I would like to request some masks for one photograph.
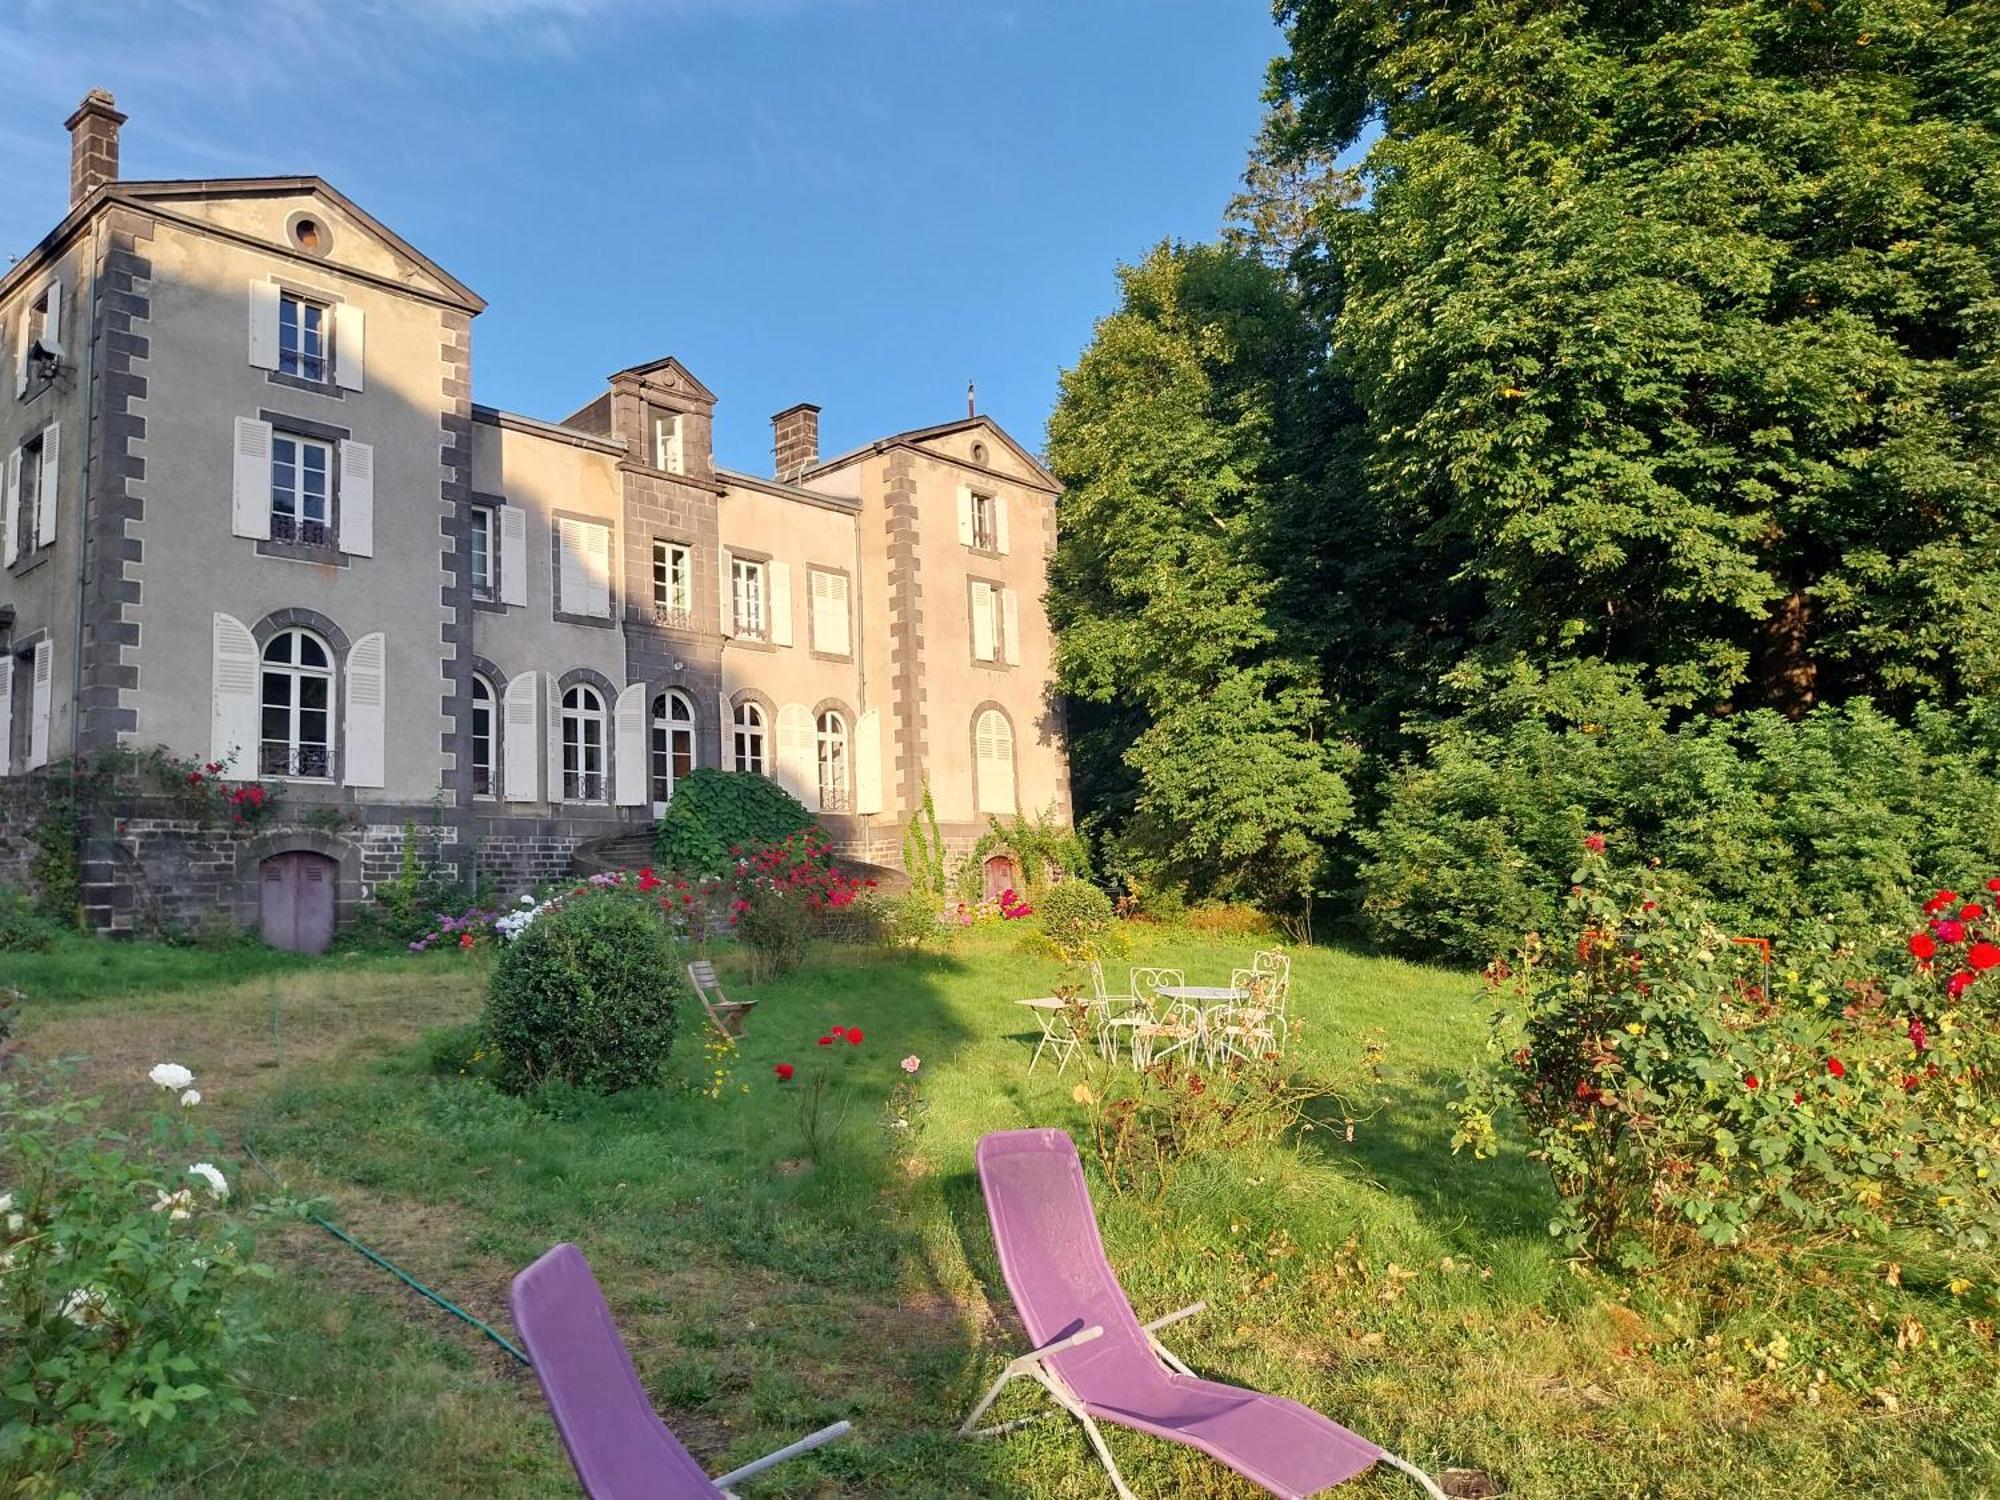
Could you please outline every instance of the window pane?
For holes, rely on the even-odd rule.
[[[317,640],[309,636],[293,633],[298,647],[298,661],[304,666],[322,669],[328,668],[328,659],[325,650]]]

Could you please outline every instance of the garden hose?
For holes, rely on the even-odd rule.
[[[523,1366],[532,1367],[532,1363],[524,1352],[492,1326],[455,1304],[337,1226],[322,1215],[308,1214],[308,1219],[376,1265],[388,1271],[409,1287],[439,1307],[470,1325],[502,1348]],[[241,1144],[250,1161],[282,1190],[286,1186],[256,1154],[247,1129]]]

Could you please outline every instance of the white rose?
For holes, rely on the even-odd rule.
[[[155,1065],[150,1071],[148,1076],[153,1083],[162,1088],[171,1089],[184,1089],[194,1082],[194,1076],[190,1070],[179,1064],[167,1062]]]
[[[188,1088],[181,1094],[180,1103],[183,1107],[191,1108],[201,1103],[202,1095],[198,1089]]]
[[[211,1163],[199,1162],[189,1166],[189,1174],[201,1177],[206,1182],[213,1197],[219,1200],[228,1197],[229,1187],[224,1174]]]

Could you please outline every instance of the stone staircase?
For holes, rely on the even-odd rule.
[[[654,858],[655,833],[651,824],[584,842],[573,851],[571,858],[572,873],[583,876],[626,869],[637,869],[652,865]]]

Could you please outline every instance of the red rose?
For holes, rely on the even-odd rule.
[[[843,1026],[837,1025],[830,1028],[830,1035],[835,1038],[844,1038],[848,1030]]]
[[[1986,887],[1989,891],[2000,893],[2000,877],[1992,877],[1986,883]]]
[[[1947,944],[1957,944],[1965,938],[1964,926],[1958,920],[1947,918],[1940,918],[1933,921],[1933,929],[1939,939]]]
[[[1750,1074],[1745,1076],[1744,1082],[1746,1089],[1754,1091],[1760,1087],[1760,1081],[1755,1074]]]
[[[2000,965],[2000,946],[1988,941],[1981,941],[1973,944],[1968,952],[1967,959],[1971,968],[1976,971],[1983,971]]]
[[[1606,839],[1600,834],[1592,834],[1585,837],[1584,846],[1587,851],[1594,854],[1604,852],[1606,848]]]
[[[1968,903],[1960,909],[1958,914],[1961,920],[1969,922],[1979,920],[1986,915],[1985,907],[1977,903]]]
[[[1919,1079],[1913,1075],[1905,1075],[1902,1081],[1902,1085],[1906,1092],[1914,1091],[1919,1085]]]
[[[1934,914],[1949,906],[1958,899],[1956,891],[1940,890],[1927,902],[1923,908],[1926,914]]]
[[[1947,985],[1948,994],[1954,999],[1958,997],[1974,982],[1975,974],[1965,969],[1953,974]]]
[[[774,1072],[780,1081],[790,1081],[794,1074],[794,1066],[788,1063],[779,1063],[774,1066]]]
[[[1928,962],[1936,955],[1937,943],[1929,933],[1918,933],[1911,936],[1908,942],[1909,952],[1919,960]]]
[[[832,1037],[829,1035],[822,1035],[818,1040],[817,1046],[828,1047],[832,1045]]]
[[[858,1029],[851,1029],[846,1032],[846,1037],[850,1044],[856,1046],[862,1045],[863,1037],[863,1033]]]
[[[1831,1077],[1840,1078],[1844,1077],[1846,1070],[1841,1060],[1836,1057],[1829,1057],[1826,1061],[1826,1070]]]

